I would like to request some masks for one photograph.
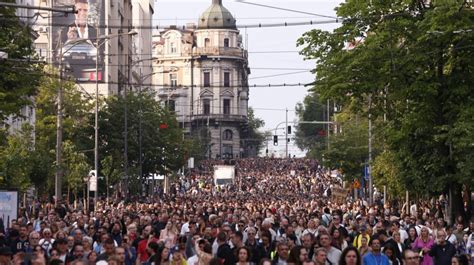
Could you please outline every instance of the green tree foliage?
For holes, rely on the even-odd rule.
[[[248,113],[247,117],[248,119],[248,123],[247,134],[244,134],[246,139],[246,143],[247,147],[251,147],[255,149],[255,154],[258,154],[260,151],[266,138],[264,133],[259,130],[265,126],[265,122],[260,118],[256,117],[253,108],[249,107],[248,109]]]
[[[15,15],[15,8],[9,8],[2,6],[0,9],[0,40],[0,52],[6,53],[9,58],[5,60],[1,59],[0,68],[0,125],[4,125],[5,119],[11,115],[14,117],[20,116],[20,110],[24,107],[32,104],[32,96],[36,94],[37,85],[41,76],[40,66],[32,63],[28,59],[34,59],[35,52],[32,45],[33,33],[29,26],[23,24]],[[14,3],[16,1],[6,1]]]
[[[474,76],[473,72],[474,58],[473,54],[474,36],[471,31],[474,20],[471,3],[467,1],[424,1],[420,0],[400,1],[372,1],[348,0],[337,9],[338,16],[343,18],[342,26],[331,32],[315,30],[305,33],[297,42],[303,47],[302,54],[309,59],[316,59],[318,63],[315,69],[317,77],[313,91],[325,98],[334,99],[346,106],[350,105],[352,112],[364,114],[370,112],[375,121],[385,112],[387,122],[374,125],[383,128],[383,139],[399,178],[404,188],[417,193],[431,194],[445,191],[449,188],[459,192],[461,183],[473,185],[472,156],[474,146],[467,142],[472,141]]]
[[[64,168],[66,169],[64,173],[65,178],[64,182],[67,187],[68,191],[72,191],[75,196],[75,199],[77,199],[77,193],[82,190],[85,184],[84,179],[88,174],[91,168],[84,153],[81,152],[75,147],[73,141],[68,140],[63,143],[64,152],[63,150],[64,158]]]
[[[60,83],[57,77],[58,73],[53,69],[45,69],[46,73],[41,79],[37,95],[35,97],[36,116],[35,131],[35,141],[34,150],[31,154],[33,161],[33,169],[30,176],[31,180],[40,191],[47,192],[51,191],[54,185],[56,144],[57,107],[56,103],[57,95],[57,89],[62,86],[64,98],[63,121],[63,145],[64,155],[63,161],[65,173],[65,188],[67,187],[68,179],[77,179],[83,172],[84,162],[88,162],[88,168],[90,171],[92,162],[90,158],[85,161],[86,155],[91,155],[92,153],[87,151],[93,149],[93,133],[88,132],[90,126],[93,122],[91,113],[93,104],[90,99],[83,96],[82,94],[72,82],[64,81]],[[69,161],[80,161],[79,166]],[[76,188],[76,181],[71,188]]]
[[[34,140],[32,127],[26,124],[20,132],[7,136],[7,145],[2,148],[0,152],[0,188],[16,188],[23,192],[27,190],[31,184],[30,178],[29,178],[33,168],[32,158],[31,153],[33,152]]]
[[[299,123],[295,134],[296,136],[296,143],[299,148],[303,150],[308,150],[308,156],[315,158],[322,162],[322,157],[323,151],[327,149],[327,125],[321,124]],[[296,113],[300,121],[305,121],[309,122],[316,121],[327,121],[327,114],[326,116],[327,109],[324,103],[320,99],[318,95],[313,93],[306,96],[303,103],[298,103],[296,107]]]
[[[128,137],[128,159],[129,175],[133,172],[139,172],[140,156],[140,134],[141,136],[142,166],[143,177],[153,173],[159,173],[164,174],[180,168],[184,163],[188,148],[187,144],[183,140],[183,135],[175,116],[170,112],[164,108],[155,100],[153,95],[146,93],[140,94],[131,94],[127,96]],[[109,161],[106,165],[107,172],[112,172],[109,177],[113,178],[117,171],[123,172],[124,162],[124,118],[125,110],[123,97],[109,97],[106,101],[105,106],[101,109],[99,122],[100,132],[100,155],[107,157],[111,157],[112,162]],[[140,128],[140,119],[141,121],[141,131]]]
[[[323,165],[329,168],[340,169],[343,174],[345,179],[351,181],[355,179],[360,179],[363,173],[364,164],[366,164],[368,157],[368,124],[366,119],[361,119],[355,115],[351,115],[346,113],[341,113],[338,118],[339,118],[338,126],[342,128],[339,133],[335,134],[331,133],[329,137],[329,141],[330,147],[323,152]]]

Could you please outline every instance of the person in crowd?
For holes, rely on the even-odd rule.
[[[455,256],[456,252],[456,250],[454,246],[450,241],[446,240],[446,232],[443,230],[439,229],[437,232],[437,243],[434,244],[431,248],[429,252],[429,256],[433,257],[434,263],[436,265],[448,265],[451,263],[451,259]]]
[[[371,249],[363,258],[363,264],[366,265],[390,265],[390,262],[387,256],[382,253],[381,252],[381,243],[380,239],[376,238],[372,238],[370,244]]]
[[[334,229],[331,236],[332,236],[332,246],[333,246],[342,251],[348,246],[348,244],[344,237],[341,234],[340,230],[338,229]]]
[[[174,247],[177,241],[179,235],[176,226],[170,221],[169,220],[165,228],[162,230],[160,232],[159,240],[165,242],[165,246],[169,248],[170,248]]]
[[[315,263],[317,265],[325,265],[327,261],[327,252],[325,248],[319,247],[314,252],[313,258],[312,259]]]
[[[233,265],[235,262],[236,258],[235,258],[230,246],[227,242],[227,236],[225,232],[220,232],[217,236],[218,249],[217,253],[217,257],[218,257],[222,260],[222,264],[225,265]]]
[[[236,265],[250,265],[251,263],[251,254],[250,250],[246,247],[245,246],[241,246],[240,248],[239,246],[237,253],[238,253]]]
[[[36,257],[40,247],[46,250],[48,262],[56,263],[61,262],[80,263],[74,253],[80,252],[78,244],[82,245],[84,252],[83,256],[94,264],[100,254],[100,264],[109,261],[115,264],[134,265],[144,263],[180,263],[179,255],[191,261],[192,265],[204,265],[210,262],[213,253],[221,256],[220,260],[230,264],[238,260],[241,247],[246,246],[250,252],[250,262],[257,264],[264,260],[285,257],[285,252],[280,250],[283,242],[289,250],[299,246],[304,248],[309,258],[303,264],[338,264],[343,259],[334,257],[354,245],[364,257],[370,254],[368,244],[371,235],[380,239],[385,252],[389,243],[394,247],[392,251],[395,257],[404,250],[403,246],[414,249],[423,265],[433,264],[430,252],[430,232],[436,228],[436,232],[442,230],[447,220],[434,215],[437,211],[435,201],[445,202],[437,198],[432,201],[423,200],[409,203],[417,208],[413,214],[404,212],[400,203],[395,201],[382,203],[376,198],[374,203],[370,204],[363,198],[341,197],[343,184],[340,178],[332,177],[330,171],[321,167],[317,161],[309,159],[281,159],[269,157],[265,158],[243,158],[235,160],[235,166],[239,173],[239,189],[233,183],[217,191],[212,186],[214,165],[221,165],[224,160],[205,160],[189,171],[189,177],[178,177],[170,183],[171,192],[145,197],[132,193],[128,199],[121,197],[102,198],[88,211],[63,199],[56,208],[54,202],[38,200],[36,206],[23,208],[17,220],[12,220],[10,227],[6,227],[4,236],[0,235],[0,246],[9,246],[12,253],[18,249],[33,252],[10,257]],[[458,254],[472,254],[474,222],[469,226],[458,225],[466,221],[457,218],[454,234]],[[147,247],[151,241],[159,245],[159,250],[148,254]],[[227,244],[232,252],[232,261],[227,261]],[[154,252],[164,253],[162,258],[149,258]],[[113,242],[112,249],[106,250],[106,243],[109,239]],[[332,196],[326,198],[322,193],[332,190]],[[222,231],[226,235],[219,241],[219,236]],[[408,237],[404,240],[403,231],[407,231]],[[40,239],[36,246],[36,231]],[[122,251],[126,255],[122,262]],[[185,235],[179,238],[179,231]]]
[[[113,239],[112,238],[108,238],[104,243],[104,249],[105,251],[97,257],[97,261],[105,260],[106,262],[109,257],[114,255],[115,253],[115,243]]]
[[[319,237],[321,247],[325,248],[327,253],[327,260],[331,265],[335,265],[339,263],[340,258],[342,251],[332,246],[331,243],[331,239],[329,235],[327,234],[320,234]]]
[[[453,256],[451,260],[451,265],[469,265],[469,261],[467,257],[467,255],[455,255],[457,256]]]
[[[299,265],[303,265],[305,262],[309,261],[308,252],[305,247],[299,246],[294,246],[290,251],[287,264]]]
[[[421,259],[421,265],[433,265],[433,260],[431,256],[430,257],[429,252],[434,244],[434,240],[430,237],[430,231],[428,227],[424,226],[421,229],[420,237],[418,237],[412,245],[412,249],[417,252],[418,252]]]
[[[403,264],[406,265],[419,265],[420,263],[420,257],[418,253],[410,249],[406,249],[403,253]]]
[[[164,247],[160,248],[155,256],[154,265],[165,265],[169,264],[170,251],[167,247]]]
[[[408,237],[404,242],[404,246],[407,248],[411,248],[412,246],[412,245],[418,237],[418,234],[416,229],[414,225],[410,225],[408,229]]]
[[[273,264],[280,265],[288,263],[289,253],[289,248],[286,242],[282,241],[277,243],[276,251],[273,258],[272,263]]]
[[[358,249],[352,246],[349,246],[342,251],[340,260],[339,261],[338,265],[361,265],[361,257],[359,253]]]
[[[384,246],[383,249],[382,253],[386,255],[389,260],[390,264],[391,265],[400,265],[400,261],[395,253],[395,248],[392,244],[388,244]]]

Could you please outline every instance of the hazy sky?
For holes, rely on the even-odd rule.
[[[331,30],[339,25],[335,23],[328,23],[319,25],[305,26],[271,27],[240,29],[241,34],[248,37],[249,65],[251,69],[251,74],[249,78],[249,85],[258,84],[308,83],[314,81],[314,75],[309,72],[315,65],[315,61],[304,61],[302,56],[298,55],[297,39],[305,32],[315,28]],[[288,120],[293,121],[295,117],[295,104],[303,100],[308,88],[302,87],[264,87],[250,88],[250,100],[249,105],[255,109],[256,116],[265,120],[265,130],[274,130],[279,123],[285,121],[285,108],[288,108]],[[238,26],[243,25],[283,23],[314,21],[327,21],[331,19],[307,14],[279,10],[242,3],[234,0],[223,0],[223,4],[236,18]],[[191,22],[197,23],[199,15],[211,4],[213,0],[155,0],[155,13],[153,22],[155,26],[182,25]],[[245,0],[248,2],[295,10],[322,15],[335,16],[334,8],[343,0],[289,0],[285,1],[273,0]],[[296,152],[291,144],[290,148],[295,154]],[[264,110],[266,109],[282,109],[280,110]],[[272,69],[259,69],[261,68],[274,68]],[[279,134],[284,134],[282,129]]]

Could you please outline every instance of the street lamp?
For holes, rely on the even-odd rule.
[[[59,79],[57,115],[57,132],[56,155],[56,161],[55,190],[56,204],[58,204],[62,196],[62,179],[63,175],[62,168],[62,138],[63,118],[62,107],[63,103],[62,80],[63,55],[77,45],[85,42],[89,42],[94,39],[75,39],[66,43],[70,45],[67,49],[63,50],[64,47],[61,39],[58,46],[62,48],[59,54]],[[95,135],[94,158],[94,168],[98,178],[98,69],[99,49],[105,42],[105,40],[125,35],[134,35],[138,33],[134,31],[129,31],[131,32],[98,36],[93,44],[96,49],[96,89],[95,120]],[[98,194],[96,188],[95,195],[95,201],[96,203]],[[98,42],[104,39],[104,42],[100,43]]]

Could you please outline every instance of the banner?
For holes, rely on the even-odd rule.
[[[97,191],[97,181],[98,181],[96,172],[95,170],[91,170],[89,173],[89,191]]]
[[[96,48],[96,40],[98,36],[104,35],[104,13],[102,1],[96,0],[53,0],[54,7],[59,8],[73,5],[77,13],[64,16],[56,15],[52,17],[52,42],[54,54],[53,55],[54,61],[57,65],[61,59],[65,75],[74,77],[76,82],[90,82],[103,81],[104,57],[104,45],[100,45],[99,52]],[[96,77],[96,62],[98,59],[98,72]]]
[[[10,227],[11,220],[17,219],[18,217],[18,191],[12,191],[0,190],[0,218],[3,223],[5,230]]]

